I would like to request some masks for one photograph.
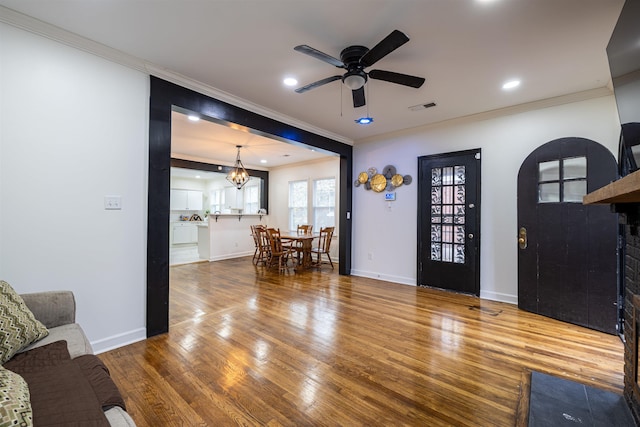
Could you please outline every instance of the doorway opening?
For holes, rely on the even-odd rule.
[[[339,213],[341,220],[339,224],[339,274],[350,275],[351,265],[351,245],[352,233],[351,220],[352,192],[352,147],[347,144],[298,128],[221,101],[155,77],[151,75],[150,82],[148,211],[147,250],[147,337],[167,332],[169,323],[169,232],[170,192],[171,142],[171,115],[175,108],[180,108],[270,135],[334,153],[340,157],[340,174],[338,183],[340,190]]]

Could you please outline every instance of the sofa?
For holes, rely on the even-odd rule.
[[[0,372],[0,425],[15,415],[20,419],[17,423],[8,425],[62,425],[128,427],[135,427],[135,423],[126,411],[124,400],[109,375],[108,369],[93,352],[91,345],[79,324],[75,323],[76,305],[72,291],[54,291],[16,295],[11,294],[12,290],[6,282],[0,280],[0,358],[3,362]],[[35,319],[35,331],[20,343],[21,348],[13,354],[1,340],[12,334],[13,324],[28,324]],[[6,307],[15,303],[22,312],[17,318]],[[26,382],[28,392],[24,391]],[[24,322],[20,316],[26,316]]]

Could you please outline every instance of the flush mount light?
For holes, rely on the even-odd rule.
[[[509,90],[517,87],[521,84],[520,80],[511,80],[506,82],[505,82],[502,87],[505,90]]]
[[[359,124],[364,125],[369,124],[373,122],[373,118],[369,117],[361,117],[363,118],[356,119],[355,122]]]
[[[286,86],[296,86],[298,83],[297,79],[296,79],[292,77],[288,77],[284,79],[283,82]]]
[[[265,164],[267,163],[267,160],[266,159],[262,159],[261,158],[260,163]]]
[[[199,117],[195,115],[189,115],[187,116],[190,121],[196,122],[200,120],[200,117]]]

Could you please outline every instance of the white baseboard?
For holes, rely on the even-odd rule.
[[[483,291],[481,288],[480,297],[482,299],[492,300],[494,301],[503,302],[518,305],[518,299],[517,295],[506,294],[497,292]]]
[[[135,330],[116,335],[99,340],[91,342],[91,347],[92,345],[95,354],[99,354],[146,339],[146,328],[140,328]]]
[[[398,276],[386,275],[374,272],[359,270],[352,270],[351,274],[355,276],[387,281],[400,284],[416,286],[416,280],[413,278]],[[517,305],[518,301],[517,295],[506,294],[502,293],[487,291],[483,291],[481,288],[480,298],[483,299],[513,304]]]
[[[387,275],[374,272],[365,271],[361,270],[351,270],[351,274],[355,276],[363,277],[392,282],[395,283],[407,285],[416,286],[416,282],[415,278],[399,276]]]
[[[210,257],[209,261],[217,261],[236,258],[244,257],[248,256],[252,256],[254,252],[252,250],[250,251],[233,253],[221,255]]]

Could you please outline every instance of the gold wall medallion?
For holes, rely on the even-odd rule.
[[[387,181],[384,175],[380,174],[375,174],[371,179],[371,188],[376,192],[380,192],[384,191],[387,185]]]

